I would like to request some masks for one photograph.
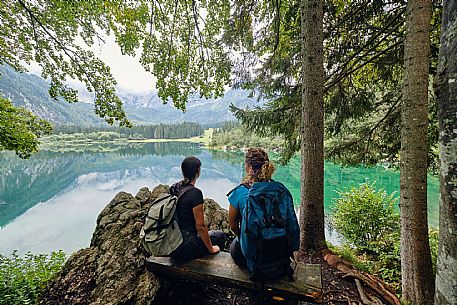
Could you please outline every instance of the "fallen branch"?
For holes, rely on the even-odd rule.
[[[329,249],[322,250],[322,257],[327,261],[326,262],[345,274],[343,277],[347,277],[350,276],[361,281],[368,287],[374,291],[382,300],[390,305],[401,305],[400,301],[392,291],[391,293],[391,288],[384,283],[379,279],[372,275],[366,274],[362,272],[357,270],[348,262],[336,255]]]

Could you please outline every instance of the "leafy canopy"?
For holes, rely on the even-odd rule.
[[[136,1],[107,0],[81,1],[37,0],[4,0],[0,6],[0,64],[7,64],[19,71],[25,71],[24,64],[37,63],[42,69],[42,76],[49,79],[51,83],[49,93],[55,99],[62,97],[69,102],[78,102],[77,91],[66,85],[66,79],[71,78],[84,82],[89,91],[95,94],[95,113],[112,125],[116,120],[121,126],[130,126],[120,99],[116,93],[116,82],[112,75],[108,66],[95,56],[89,47],[97,43],[103,43],[106,37],[113,34],[123,54],[139,56],[142,66],[156,77],[158,93],[164,102],[172,101],[177,108],[184,111],[189,97],[193,94],[209,97],[223,94],[223,87],[229,80],[230,64],[221,39],[224,26],[230,12],[228,1],[207,0],[203,1],[190,0],[178,1],[161,0],[157,1],[140,0]]]

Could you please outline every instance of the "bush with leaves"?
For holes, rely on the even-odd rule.
[[[429,242],[431,255],[432,259],[432,264],[433,272],[435,275],[436,271],[436,267],[438,252],[438,243],[439,231],[435,228],[430,228],[429,231]]]
[[[400,230],[395,231],[383,236],[379,240],[371,241],[369,249],[373,252],[371,259],[373,261],[372,268],[372,273],[379,275],[382,279],[391,285],[397,292],[401,292],[401,270],[400,247]]]
[[[366,182],[356,187],[352,187],[349,191],[339,192],[339,196],[336,200],[333,212],[332,223],[338,233],[342,235],[348,242],[360,249],[369,248],[369,243],[375,241],[380,240],[383,235],[393,232],[399,229],[399,215],[395,210],[394,206],[397,201],[393,194],[387,195],[385,191],[380,190],[376,191],[373,184]]]
[[[28,253],[21,257],[15,252],[10,257],[4,256],[0,254],[0,305],[15,305],[36,304],[41,293],[49,280],[53,278],[60,269],[65,261],[65,253],[59,250],[48,255],[44,254],[34,254]]]
[[[336,253],[347,259],[358,268],[380,276],[384,281],[388,283],[400,294],[401,288],[400,234],[399,219],[399,214],[394,207],[396,200],[393,194],[387,195],[385,191],[375,190],[374,185],[366,182],[343,192],[339,192],[340,197],[336,200],[331,221],[336,230],[348,243],[338,246],[332,246],[332,250]],[[437,229],[430,229],[429,236],[433,267],[435,271],[438,246],[438,233]]]

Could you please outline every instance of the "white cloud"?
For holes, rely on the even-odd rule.
[[[96,43],[91,47],[89,49],[94,52],[97,57],[107,64],[110,68],[113,76],[117,82],[117,87],[120,91],[136,93],[145,93],[155,90],[156,79],[151,73],[144,70],[139,61],[139,56],[134,57],[122,54],[120,48],[115,41],[114,34],[104,38],[105,43]],[[41,68],[37,63],[33,62],[27,66],[30,73],[41,75]],[[70,78],[67,82],[70,86],[73,86],[80,91],[85,85],[78,81]],[[80,46],[86,46],[79,36],[76,41]],[[83,96],[87,96],[88,92],[80,92]]]
[[[126,55],[122,55],[120,48],[116,43],[113,35],[111,35],[105,39],[106,43],[99,46],[95,45],[91,48],[94,53],[111,68],[111,71],[118,84],[119,89],[126,91],[141,93],[151,91],[155,89],[156,80],[152,74],[144,70],[139,61],[139,56],[133,57]]]

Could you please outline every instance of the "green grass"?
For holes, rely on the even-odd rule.
[[[213,133],[213,128],[208,128],[210,129],[205,130],[203,135],[189,138],[169,139],[149,139],[133,140],[129,140],[129,142],[142,143],[149,143],[170,142],[184,142],[197,143],[201,143],[207,146],[210,144]]]

